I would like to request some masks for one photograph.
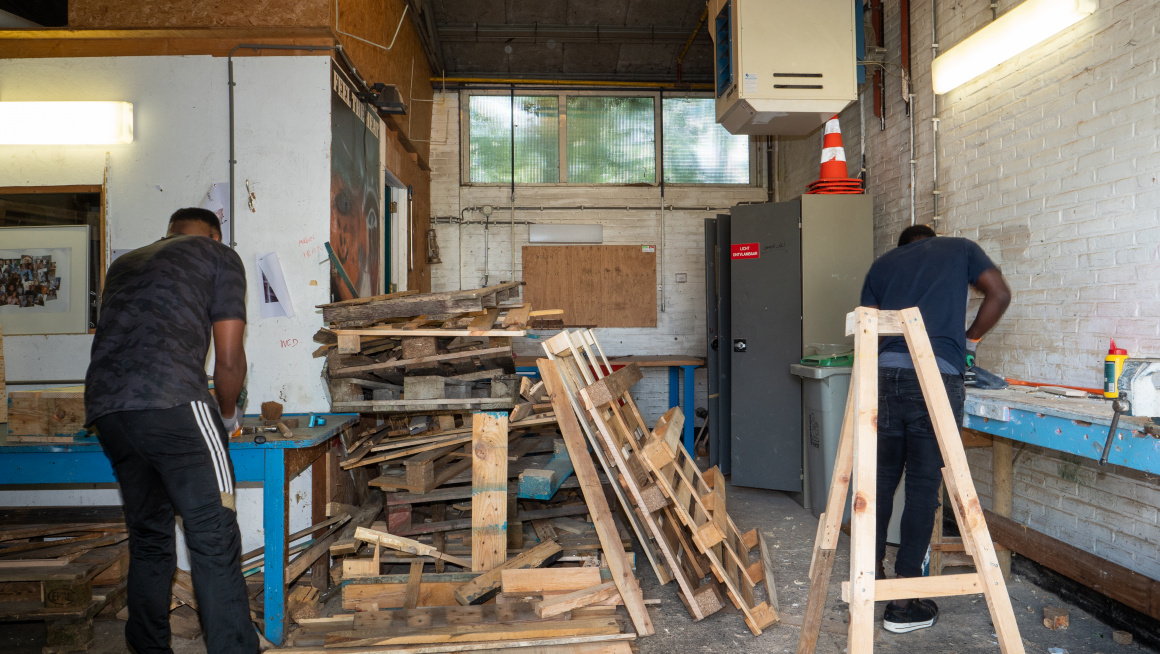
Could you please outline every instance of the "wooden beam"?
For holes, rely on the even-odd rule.
[[[558,426],[572,462],[574,474],[579,483],[590,512],[607,563],[637,632],[641,636],[654,634],[654,629],[643,601],[643,595],[638,582],[621,544],[620,535],[588,448],[588,444],[568,398],[568,392],[555,362],[545,359],[537,359],[537,366],[557,418]]]
[[[511,594],[537,594],[561,591],[570,592],[602,584],[600,567],[574,567],[572,568],[538,568],[503,570],[501,576],[502,593]]]
[[[875,581],[875,596],[877,601],[888,601],[913,598],[941,597],[983,593],[978,573],[909,578],[880,579]],[[849,582],[841,582],[841,596],[844,602],[849,600]]]
[[[870,654],[873,650],[875,589],[875,556],[877,461],[878,360],[879,311],[860,307],[854,313],[857,318],[854,334],[855,346],[854,390],[853,461],[853,496],[851,526],[850,585],[850,618],[848,644],[848,654]],[[841,508],[827,505],[827,512],[841,513]]]
[[[1060,574],[1076,581],[1154,619],[1160,620],[1160,582],[1102,558],[1092,553],[1063,542],[994,512],[983,510],[987,525],[997,542],[1007,546],[1011,550]]]
[[[507,540],[506,532],[508,476],[508,419],[506,413],[490,412],[474,413],[472,439],[472,512],[471,521],[472,570],[480,572],[490,570],[499,566],[506,560]]]

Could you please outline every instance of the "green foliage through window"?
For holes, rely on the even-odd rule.
[[[508,184],[513,180],[518,184],[559,183],[564,167],[568,184],[655,184],[657,152],[656,97],[569,95],[517,96],[480,94],[469,96],[468,127],[468,180],[478,184]],[[715,122],[715,101],[711,98],[665,97],[662,102],[664,181],[670,184],[750,184],[750,148],[748,136],[733,136]],[[560,129],[565,129],[566,161],[560,161]],[[513,144],[516,162],[512,166]]]
[[[516,183],[554,183],[559,181],[559,109],[557,96],[500,96],[477,95],[470,98],[470,181],[477,183],[510,183],[513,175],[512,158],[512,130],[514,125],[514,142],[515,158],[514,175]]]
[[[701,98],[665,98],[663,103],[664,178],[666,183],[681,184],[749,184],[749,143],[746,135],[733,135],[715,122],[715,103],[713,99]]]

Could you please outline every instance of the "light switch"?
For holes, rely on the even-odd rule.
[[[680,272],[675,274],[676,283],[687,283],[687,273]]]

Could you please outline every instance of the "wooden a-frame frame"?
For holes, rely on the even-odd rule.
[[[1001,570],[970,473],[958,429],[919,310],[883,311],[861,306],[847,316],[846,333],[855,338],[855,364],[825,513],[821,515],[810,567],[810,587],[797,654],[812,654],[816,647],[849,484],[853,486],[851,530],[850,581],[842,583],[842,598],[851,605],[847,651],[851,654],[868,654],[874,650],[874,601],[984,593],[1002,654],[1025,654]],[[875,579],[875,554],[877,449],[878,367],[877,351],[879,335],[904,335],[910,352],[945,464],[942,472],[967,553],[973,557],[977,573],[904,579]]]

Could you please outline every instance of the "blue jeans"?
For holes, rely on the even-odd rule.
[[[922,565],[929,545],[937,509],[940,505],[939,491],[943,461],[915,370],[902,368],[879,368],[878,448],[876,557],[881,562],[885,553],[887,529],[892,516],[893,498],[904,470],[906,474],[905,503],[901,524],[900,545],[895,564],[896,575],[900,577],[922,577]],[[963,376],[942,374],[942,379],[955,416],[956,425],[961,425],[965,394]]]

